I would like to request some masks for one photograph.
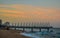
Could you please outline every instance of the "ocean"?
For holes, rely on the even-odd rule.
[[[60,28],[53,28],[52,30],[51,28],[49,32],[48,32],[44,30],[42,30],[41,32],[35,31],[37,32],[29,32],[19,33],[22,35],[27,36],[33,38],[60,38]]]

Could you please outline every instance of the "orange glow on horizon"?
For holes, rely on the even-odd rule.
[[[49,9],[45,8],[38,7],[30,6],[26,5],[28,6],[24,5],[0,5],[1,6],[5,6],[6,8],[1,8],[0,10],[0,14],[1,12],[0,16],[6,16],[4,17],[8,16],[10,19],[11,17],[15,18],[13,17],[17,18],[21,19],[20,18],[24,20],[25,18],[26,20],[24,21],[28,20],[28,21],[33,19],[36,20],[50,20],[48,21],[55,20],[59,20],[60,18],[59,19],[60,15],[60,10],[54,9],[47,8]],[[8,7],[9,8],[13,8],[13,10],[11,9],[6,9]],[[14,9],[15,7],[15,11]]]

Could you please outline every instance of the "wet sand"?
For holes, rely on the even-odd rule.
[[[29,37],[28,37],[20,35],[20,33],[23,31],[13,30],[0,30],[0,38],[31,38]]]

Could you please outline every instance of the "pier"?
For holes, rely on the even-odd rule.
[[[30,27],[24,26],[26,27],[22,26],[9,26],[9,28],[15,28],[16,31],[16,28],[22,28],[24,32],[26,28],[27,29],[31,29],[31,31],[32,33],[34,29],[39,29],[41,33],[41,29],[47,29],[48,33],[50,31],[48,30],[54,27]]]
[[[34,29],[39,29],[40,33],[41,31],[41,29],[46,29],[49,33],[49,29],[54,28],[52,27],[35,27],[23,26],[7,26],[10,28],[14,28],[16,31],[16,28],[20,29],[20,28],[24,29],[21,31],[25,31],[25,29],[31,29],[31,32],[34,32]]]
[[[40,22],[35,23],[31,22],[32,23],[24,23],[26,22],[22,23],[22,22],[17,24],[15,23],[13,24],[12,22],[11,26],[9,22],[4,22],[6,23],[2,24],[2,20],[0,20],[0,28],[3,27],[3,28],[8,27],[7,29],[12,28],[14,28],[16,31],[16,28],[20,29],[20,28],[24,29],[22,30],[25,31],[25,29],[31,29],[31,32],[34,32],[34,29],[39,29],[40,33],[42,29],[47,29],[48,33],[50,29],[54,27],[50,26],[50,23],[38,23]]]

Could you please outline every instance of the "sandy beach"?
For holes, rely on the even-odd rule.
[[[13,30],[0,30],[0,38],[31,38],[29,37],[23,36],[18,33],[20,33],[23,31]]]

